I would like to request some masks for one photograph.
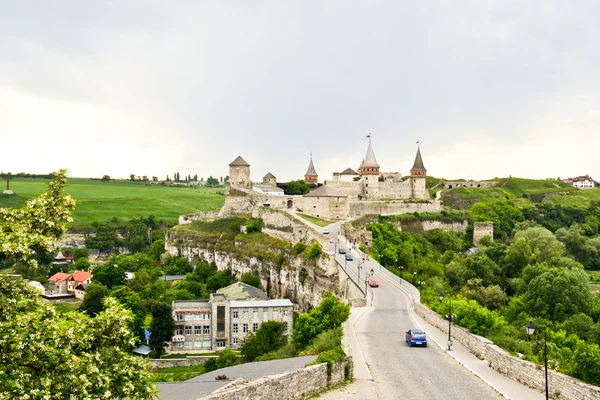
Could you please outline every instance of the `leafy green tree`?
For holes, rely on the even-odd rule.
[[[219,185],[219,180],[216,178],[211,177],[213,176],[209,176],[206,181],[206,185],[210,187],[215,187]]]
[[[239,358],[236,352],[229,348],[226,348],[218,351],[218,356],[216,360],[216,365],[217,369],[225,368],[239,364]]]
[[[310,188],[308,184],[303,180],[299,179],[300,180],[293,180],[287,183],[286,187],[285,187],[284,191],[286,195],[303,195],[309,192]]]
[[[105,174],[101,179],[103,181],[109,181],[111,180],[110,176]]]
[[[115,288],[110,292],[110,296],[118,300],[124,307],[132,312],[133,316],[130,322],[130,329],[140,337],[142,335],[145,318],[147,313],[146,308],[139,294],[134,291],[130,288],[126,286],[120,286]]]
[[[494,223],[494,237],[497,239],[505,239],[509,237],[514,228],[517,223],[523,221],[524,217],[522,211],[514,205],[513,201],[509,199],[506,199],[494,202],[478,202],[473,205],[470,210],[471,219],[476,222],[490,221]]]
[[[212,276],[216,274],[218,270],[216,264],[213,262],[208,262],[203,260],[198,262],[194,270],[191,274],[187,274],[186,279],[196,281],[202,283],[207,283],[208,279]]]
[[[147,243],[148,227],[141,220],[137,219],[133,219],[126,224],[123,235],[124,237],[124,244],[132,253],[139,252],[143,251],[148,246]]]
[[[482,280],[478,278],[474,278],[469,280],[466,284],[466,286],[461,289],[460,294],[470,300],[475,300],[481,305],[490,310],[497,310],[506,305],[507,297],[503,290],[498,285],[494,285],[485,287],[482,284]]]
[[[478,251],[466,258],[465,266],[466,268],[465,273],[465,277],[467,280],[475,278],[481,279],[483,287],[495,284],[499,281],[499,277],[500,269],[497,264],[493,261],[483,252]]]
[[[117,237],[116,228],[103,224],[98,226],[96,234],[94,237],[88,235],[85,240],[85,244],[87,248],[97,249],[101,251],[112,251],[117,243]]]
[[[132,314],[111,298],[106,298],[104,306],[105,310],[93,318],[81,313],[72,311],[57,312],[53,305],[43,302],[35,290],[28,287],[24,281],[0,276],[0,338],[7,338],[0,347],[0,392],[3,398],[19,399],[28,394],[33,398],[112,398],[151,399],[156,397],[156,390],[151,382],[148,363],[143,359],[131,355],[129,351],[135,343],[135,339],[127,327]]]
[[[300,314],[296,320],[292,337],[293,344],[298,349],[303,349],[318,335],[322,332],[339,327],[342,323],[348,319],[350,312],[350,307],[336,298],[331,292],[324,292],[323,299],[319,305],[308,313]]]
[[[182,257],[178,257],[169,255],[165,260],[165,269],[168,275],[182,275],[193,271],[193,268],[190,262],[186,258]]]
[[[76,261],[82,258],[88,259],[90,254],[89,249],[85,247],[81,248],[76,248],[71,251],[73,252],[71,252],[75,260]]]
[[[286,327],[283,322],[275,321],[266,321],[261,323],[258,329],[255,333],[250,332],[244,341],[240,349],[242,355],[250,361],[252,361],[258,357],[273,351],[276,351],[287,344]]]
[[[162,354],[163,348],[167,346],[167,342],[171,342],[174,329],[174,323],[172,315],[172,310],[170,306],[164,303],[157,302],[153,304],[151,312],[152,317],[151,328],[150,327],[151,334],[149,344],[155,351],[158,357]]]
[[[104,309],[103,302],[104,298],[108,296],[109,291],[105,286],[100,283],[94,283],[89,284],[86,288],[84,298],[82,303],[79,307],[80,311],[86,312],[89,316],[95,316],[99,314]]]
[[[574,377],[575,377],[593,385],[600,385],[600,347],[596,344],[586,344],[585,342],[581,341],[575,349],[574,354],[575,365],[574,372]]]
[[[567,251],[579,262],[587,268],[597,269],[600,265],[600,261],[598,258],[598,250],[592,241],[584,235],[584,231],[581,225],[577,224],[573,224],[569,229],[561,228],[556,231],[556,238],[565,245]]]
[[[0,254],[1,258],[13,257],[18,260],[26,262],[33,267],[37,266],[36,253],[50,253],[54,251],[55,245],[67,230],[67,224],[73,221],[70,214],[74,209],[76,204],[74,199],[63,194],[67,179],[65,170],[60,170],[54,174],[54,180],[48,183],[46,192],[27,202],[25,206],[18,209],[0,208]]]
[[[235,283],[235,277],[232,276],[231,270],[221,270],[216,273],[207,279],[207,290],[211,293],[217,292],[217,290]]]
[[[260,289],[261,287],[261,279],[258,271],[256,270],[252,270],[254,271],[249,271],[242,274],[241,277],[241,282],[242,282]]]
[[[589,314],[592,307],[592,297],[589,285],[589,279],[585,272],[581,269],[552,268],[530,280],[525,296],[525,300],[530,314],[555,321],[561,321],[573,315],[580,313]]]
[[[310,248],[306,251],[306,255],[309,260],[315,261],[321,256],[322,252],[322,247],[320,243],[315,241],[316,242],[313,242]]]
[[[110,290],[115,287],[125,285],[126,281],[126,276],[125,271],[122,267],[117,264],[112,264],[106,263],[98,265],[93,268],[93,282],[102,284]]]
[[[157,263],[160,259],[162,254],[165,253],[165,243],[163,239],[160,239],[153,242],[146,251],[146,253]]]
[[[85,258],[80,258],[75,261],[75,269],[78,270],[83,271],[87,271],[89,270],[91,265],[89,259]]]

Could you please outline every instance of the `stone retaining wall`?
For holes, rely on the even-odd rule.
[[[179,216],[178,224],[184,224],[188,224],[194,221],[202,219],[214,219],[218,217],[219,211],[217,210],[215,211],[205,211],[197,213],[183,215]]]
[[[149,359],[150,364],[152,369],[163,368],[179,367],[186,366],[191,366],[204,364],[209,358],[217,358],[217,356],[202,356],[204,357],[196,356],[190,356],[185,358],[171,359]]]
[[[487,361],[489,367],[509,378],[541,392],[545,391],[544,367],[511,355],[507,353],[487,339],[473,334],[464,328],[452,325],[452,339],[462,344],[478,357]],[[584,400],[600,399],[600,387],[587,384],[579,380],[553,370],[548,370],[549,396],[554,399]],[[428,322],[446,333],[449,323],[438,314],[419,303],[414,303],[415,312]]]

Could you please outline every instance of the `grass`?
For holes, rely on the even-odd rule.
[[[224,196],[217,193],[225,190],[221,188],[187,187],[167,187],[123,181],[116,181],[106,182],[81,178],[70,178],[65,193],[73,196],[77,201],[77,207],[73,214],[74,222],[70,229],[81,230],[89,228],[93,222],[107,222],[114,218],[124,222],[137,217],[147,217],[152,215],[158,220],[162,220],[168,223],[176,223],[179,215],[203,211],[218,210],[224,204]],[[15,195],[0,195],[0,207],[18,208],[24,205],[26,201],[44,192],[46,188],[45,184],[47,180],[38,178],[17,178],[10,181],[10,186]]]
[[[321,227],[324,227],[329,225],[333,223],[332,221],[329,221],[315,217],[300,213],[296,214],[310,222]]]
[[[173,382],[184,381],[205,373],[204,365],[195,365],[193,366],[178,367],[164,368],[160,368],[151,374],[151,380],[154,382]]]
[[[586,206],[592,200],[600,200],[600,190],[593,189],[589,190],[582,190],[573,187],[557,179],[551,179],[537,180],[511,177],[499,179],[496,186],[485,188],[475,188],[463,187],[452,189],[443,189],[442,199],[446,194],[453,193],[463,199],[478,199],[481,201],[489,201],[500,200],[508,197],[514,199],[516,204],[525,206],[533,203],[537,203],[548,198],[562,205],[579,206]]]

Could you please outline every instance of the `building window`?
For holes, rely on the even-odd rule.
[[[192,330],[192,327],[190,326],[185,326],[184,329],[184,334],[188,335],[191,334]]]
[[[202,346],[202,341],[194,341],[194,347],[197,348],[201,348]]]
[[[193,342],[189,341],[186,341],[185,343],[185,347],[187,348],[191,348],[193,346]]]
[[[232,340],[233,344],[236,344],[237,346],[238,342],[238,337],[233,337]]]
[[[237,319],[238,317],[238,311],[233,311],[232,313],[232,317],[233,319]]]
[[[248,311],[244,311],[243,314],[243,318],[246,319],[248,318]]]
[[[201,326],[194,326],[194,334],[197,335],[201,334]]]
[[[209,349],[211,349],[212,345],[210,340],[206,340],[208,341],[202,341],[202,348]]]
[[[288,316],[288,312],[289,311],[285,310],[283,312],[283,318],[287,318]]]
[[[263,321],[267,321],[269,318],[268,311],[264,311],[263,314]]]
[[[182,342],[177,342],[176,345],[177,348],[182,348],[184,347],[184,343]]]
[[[233,333],[238,333],[238,324],[236,323],[234,323],[232,327]]]
[[[216,345],[217,349],[220,349],[225,348],[225,341],[216,341]]]
[[[288,322],[284,322],[285,329],[287,332],[288,328]]]
[[[206,325],[204,326],[203,327],[203,334],[210,334],[210,325]]]
[[[259,314],[259,312],[258,311],[254,311],[253,314],[254,320],[258,320]]]
[[[177,326],[175,333],[176,331],[176,335],[182,335],[184,334],[184,330],[183,326],[179,326],[178,328]]]
[[[184,319],[184,315],[180,314],[177,314],[176,316],[176,320],[179,321],[183,321]]]
[[[259,325],[256,321],[254,324],[253,322],[253,332],[256,332],[258,328],[258,324]]]
[[[279,316],[279,312],[277,311],[273,311],[273,319],[277,320]]]
[[[203,315],[201,314],[194,314],[194,320],[199,320],[203,319]]]
[[[246,333],[248,332],[248,325],[249,324],[245,323],[243,325],[243,332]]]
[[[191,314],[186,314],[184,319],[187,321],[191,320],[193,319],[193,315]]]

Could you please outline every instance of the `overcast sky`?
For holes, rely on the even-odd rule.
[[[320,182],[346,167],[357,168],[366,151],[369,131],[381,171],[410,173],[418,140],[429,176],[480,179],[511,176],[540,178],[589,174],[600,181],[600,23],[600,2],[595,0],[455,1],[195,1],[118,0],[114,1],[1,0],[0,9],[0,171],[45,173],[66,167],[76,177],[127,177],[131,174],[164,177],[176,171],[201,177],[227,175],[227,165],[240,154],[251,166],[252,179],[258,181],[269,171],[281,181],[301,178],[306,171],[311,151]]]

